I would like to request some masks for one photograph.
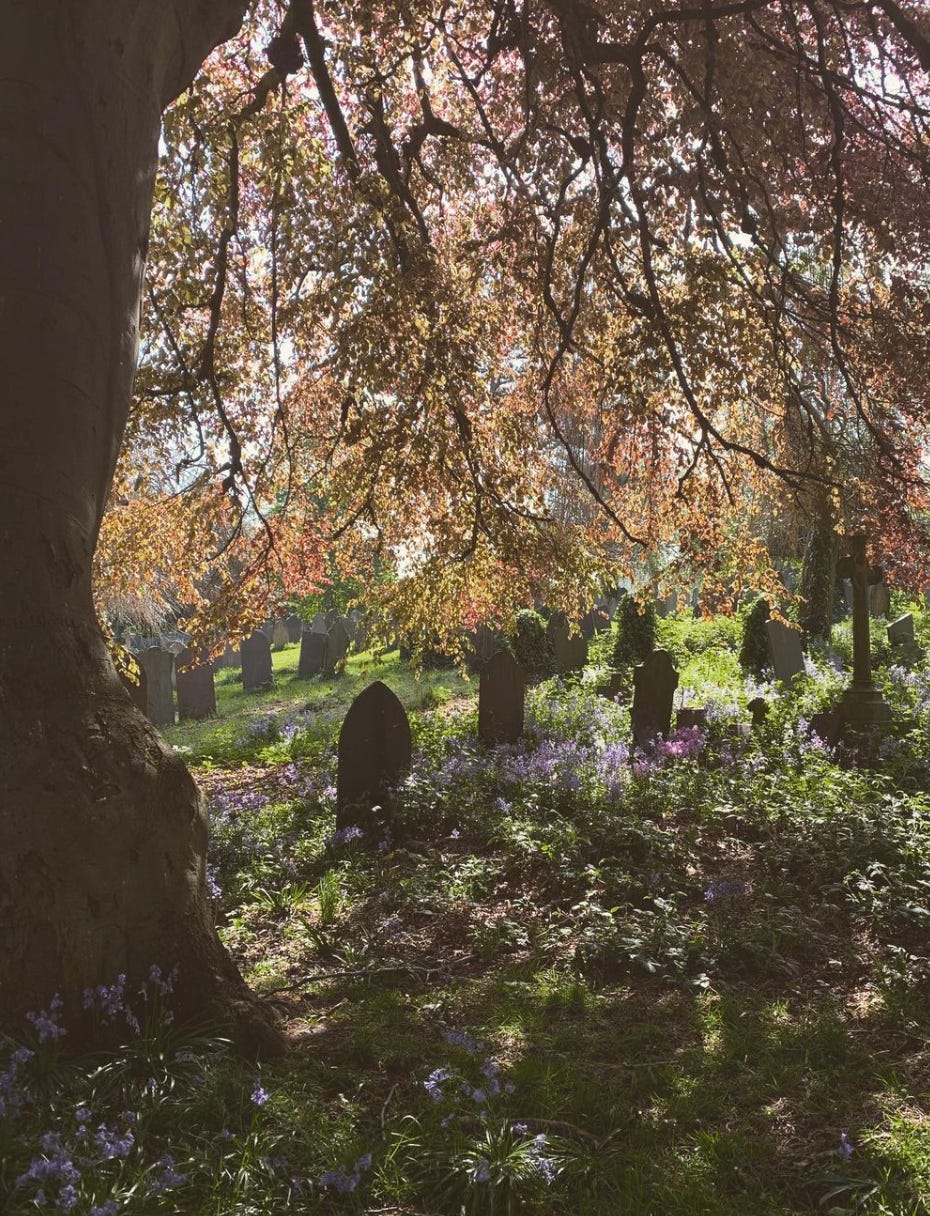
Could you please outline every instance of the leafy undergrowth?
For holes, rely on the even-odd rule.
[[[98,990],[87,998],[102,1020],[126,1026],[126,1048],[91,1062],[64,1062],[53,1009],[36,1018],[0,1073],[0,1196],[12,1214],[45,1208],[86,1213],[402,1213],[443,1216],[858,1213],[892,1216],[930,1212],[930,801],[927,776],[929,680],[924,671],[890,667],[884,677],[900,723],[869,770],[811,738],[806,723],[839,686],[826,666],[789,698],[775,695],[765,728],[749,737],[735,726],[756,687],[737,687],[729,658],[714,668],[703,652],[686,678],[713,698],[707,731],[686,730],[650,754],[630,756],[628,711],[594,695],[592,675],[575,684],[548,683],[531,692],[525,741],[488,750],[476,742],[474,709],[414,717],[415,762],[379,832],[335,831],[333,738],[303,725],[269,739],[250,767],[202,771],[214,826],[209,874],[224,939],[252,984],[277,1005],[295,1047],[286,1063],[254,1069],[232,1058],[222,1043],[172,1027],[164,1012],[171,981],[155,971],[145,986],[138,1034],[126,1022],[124,992]]]

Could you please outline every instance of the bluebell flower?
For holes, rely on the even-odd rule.
[[[844,1130],[840,1135],[839,1152],[844,1159],[849,1160],[854,1151],[853,1145],[849,1140],[846,1132]]]
[[[264,1106],[269,1100],[270,1096],[267,1090],[264,1089],[258,1081],[256,1081],[250,1100],[255,1106],[260,1107]]]

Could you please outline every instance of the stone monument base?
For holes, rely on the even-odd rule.
[[[885,701],[879,688],[874,685],[862,686],[853,685],[846,689],[841,699],[838,708],[844,725],[853,729],[889,722],[892,718],[892,709]]]

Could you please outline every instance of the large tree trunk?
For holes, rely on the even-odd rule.
[[[178,1001],[184,1013],[221,1013],[260,1032],[255,1006],[213,931],[204,884],[205,822],[192,778],[132,705],[115,676],[91,605],[91,559],[126,417],[136,357],[140,294],[162,109],[187,84],[210,49],[237,29],[245,0],[14,0],[4,6],[0,56],[0,398],[4,425],[0,462],[0,1018],[9,1023],[60,993],[76,1037],[83,987],[146,972],[152,963],[180,967]]]

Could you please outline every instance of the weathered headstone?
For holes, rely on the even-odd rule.
[[[836,746],[840,736],[842,725],[842,714],[837,710],[828,710],[814,713],[809,722],[810,733],[816,736],[829,747],[832,748]]]
[[[146,674],[147,714],[150,721],[156,725],[173,725],[175,720],[174,701],[172,683],[174,656],[169,652],[156,647],[150,647],[139,656],[139,661]]]
[[[395,694],[378,680],[369,686],[355,699],[342,724],[338,745],[337,788],[337,828],[356,824],[366,831],[381,825],[372,810],[376,806],[384,807],[389,803],[391,787],[409,766],[411,757],[411,735],[407,715]]]
[[[870,611],[873,618],[886,617],[890,609],[890,590],[883,577],[871,586],[870,601]]]
[[[569,635],[565,649],[565,673],[582,670],[588,662],[588,643],[581,634]]]
[[[646,747],[658,736],[666,737],[670,729],[674,693],[678,684],[679,676],[668,653],[662,649],[653,652],[645,662],[635,667],[633,672],[634,690],[631,717],[634,740],[641,747]]]
[[[871,668],[869,610],[869,587],[879,582],[883,577],[881,569],[870,565],[867,558],[867,542],[864,534],[855,534],[848,538],[849,552],[837,562],[837,576],[851,580],[853,592],[853,678],[843,695],[839,707],[844,723],[848,723],[853,729],[859,726],[868,727],[888,720],[891,716],[891,709],[884,700],[881,691],[872,679]]]
[[[325,615],[318,612],[314,617],[310,626],[311,631],[325,635],[328,629]]]
[[[801,635],[799,631],[774,618],[769,618],[765,623],[775,678],[790,686],[796,676],[804,674],[805,668]]]
[[[322,665],[322,674],[327,677],[333,677],[344,662],[348,653],[349,643],[349,638],[341,619],[339,616],[326,634]]]
[[[242,675],[244,690],[248,692],[267,690],[273,685],[273,674],[270,644],[266,635],[260,630],[256,630],[247,638],[243,639],[240,648]]]
[[[260,627],[260,631],[265,635],[267,640],[271,642],[274,630],[274,618],[269,618],[264,621]]]
[[[331,629],[336,622],[341,620],[341,615],[338,610],[334,608],[327,611],[324,616],[326,624],[327,630]]]
[[[524,720],[525,676],[520,666],[508,650],[500,650],[490,658],[481,670],[479,686],[478,733],[481,739],[489,743],[514,742],[522,736]]]
[[[299,644],[303,625],[302,619],[297,614],[291,614],[284,620],[288,635],[288,640],[290,644]]]
[[[282,649],[288,645],[290,641],[289,632],[285,620],[280,619],[275,621],[273,625],[271,642],[275,649]]]
[[[176,656],[176,686],[179,720],[199,719],[214,715],[216,711],[216,701],[213,668],[208,661],[195,666],[199,657],[193,649],[186,648]]]
[[[676,716],[676,729],[681,730],[691,728],[696,726],[703,730],[707,727],[707,709],[703,707],[683,707],[678,710]]]
[[[913,643],[915,639],[914,619],[912,614],[908,613],[898,618],[887,626],[887,635],[890,645],[905,645]]]
[[[298,666],[298,678],[309,678],[322,672],[324,652],[326,643],[326,635],[311,629],[305,629],[301,636],[300,652]]]

